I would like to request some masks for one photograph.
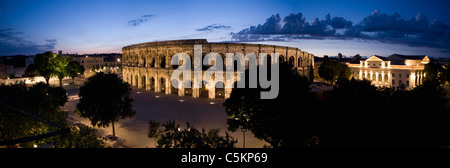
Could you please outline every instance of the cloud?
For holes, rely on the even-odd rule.
[[[137,19],[129,21],[128,20],[128,24],[131,26],[134,26],[135,27],[140,25],[145,22],[149,21],[153,16],[154,18],[154,15],[150,15],[149,13],[149,15],[145,15],[141,16]]]
[[[230,30],[231,28],[231,26],[222,25],[218,24],[211,24],[213,25],[209,25],[205,27],[198,29],[196,29],[196,31],[209,32],[215,30],[219,30],[221,29],[226,30]]]
[[[277,15],[273,15],[269,18],[266,21],[263,25],[260,24],[256,26],[251,26],[248,28],[244,29],[237,33],[238,34],[275,34],[280,33],[281,27],[280,23],[281,19],[278,13]]]
[[[301,13],[291,14],[283,18],[284,25],[281,26],[280,21],[281,19],[279,15],[272,15],[263,25],[251,26],[236,33],[231,33],[233,41],[252,41],[294,39],[323,39],[327,38],[348,39],[366,39],[375,40],[383,42],[403,44],[413,46],[421,46],[443,48],[450,48],[450,27],[440,21],[436,20],[430,23],[428,19],[424,14],[420,13],[415,17],[407,19],[402,18],[400,14],[396,13],[389,15],[376,10],[357,24],[354,24],[350,21],[342,17],[331,17],[329,13],[324,19],[315,18],[312,22],[307,22],[305,17]]]
[[[25,37],[23,37],[24,33],[22,32],[17,32],[10,28],[4,29],[0,28],[0,55],[5,55],[28,54],[34,54],[52,50],[55,49],[55,45],[57,44],[57,40],[55,39],[47,39],[44,44],[39,44],[35,42],[28,41]]]

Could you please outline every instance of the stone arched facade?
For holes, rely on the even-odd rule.
[[[312,74],[314,65],[314,55],[303,51],[297,48],[271,45],[236,43],[208,43],[206,39],[195,39],[191,40],[180,40],[153,42],[138,44],[123,47],[122,51],[123,77],[125,81],[130,83],[132,86],[158,92],[163,92],[167,94],[172,94],[172,89],[170,77],[176,68],[170,65],[172,56],[177,53],[187,53],[193,61],[194,51],[194,45],[202,45],[202,56],[211,52],[219,53],[221,56],[225,56],[225,53],[241,53],[245,55],[248,53],[255,53],[258,60],[258,53],[266,53],[270,55],[272,53],[279,53],[279,60],[284,62],[287,61],[297,69],[299,74],[307,76],[309,79],[313,79]],[[179,97],[187,95],[195,97],[205,96],[211,99],[218,97],[228,98],[231,92],[231,88],[226,88],[216,92],[215,83],[210,86],[199,88],[183,88],[177,89]],[[190,80],[192,85],[193,77],[193,73]],[[223,73],[223,79],[225,79],[226,73]]]

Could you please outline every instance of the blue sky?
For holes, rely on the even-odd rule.
[[[318,21],[325,20],[325,15],[330,14],[331,18],[340,17],[352,23],[351,28],[357,28],[368,34],[379,33],[379,35],[368,37],[362,35],[338,37],[336,33],[332,34],[312,34],[313,38],[290,38],[292,32],[303,35],[311,35],[309,31],[265,31],[271,36],[279,34],[284,35],[287,39],[276,39],[270,38],[252,39],[252,43],[276,44],[296,47],[319,56],[326,55],[335,55],[339,52],[349,56],[357,54],[366,55],[389,55],[393,53],[408,54],[425,54],[437,57],[450,57],[450,42],[446,35],[450,36],[450,30],[447,25],[450,25],[450,3],[446,1],[417,1],[413,0],[405,1],[374,1],[370,0],[362,1],[351,0],[347,1],[324,0],[304,1],[275,1],[259,0],[251,1],[177,0],[153,1],[141,0],[0,0],[0,55],[9,55],[20,54],[31,55],[48,50],[56,51],[61,49],[65,53],[90,53],[121,52],[121,47],[132,44],[152,41],[197,38],[205,38],[213,42],[229,41],[248,42],[247,35],[243,38],[236,38],[231,34],[252,35],[254,31],[242,32],[252,26],[263,25],[273,15],[279,14],[279,23],[282,29],[286,23],[283,19],[291,14],[304,17],[307,25],[312,25],[316,17]],[[367,18],[371,17],[375,18],[374,10],[379,10],[378,16],[385,14],[390,18],[397,15],[406,22],[408,19],[417,18],[419,13],[425,15],[429,28],[436,18],[439,22],[438,27],[443,30],[443,37],[430,43],[435,36],[431,36],[426,32],[405,30],[403,26],[379,27],[367,26]],[[337,29],[336,32],[343,32],[350,28]],[[402,38],[396,38],[398,34],[402,34]],[[404,38],[405,32],[407,36],[412,38]]]

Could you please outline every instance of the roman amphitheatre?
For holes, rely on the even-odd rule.
[[[186,53],[193,61],[194,53],[194,45],[202,45],[202,57],[211,52],[220,54],[225,64],[226,60],[225,53],[240,53],[244,55],[248,53],[254,53],[259,60],[258,53],[266,53],[270,55],[272,53],[279,53],[279,62],[286,62],[290,64],[302,75],[306,75],[310,80],[312,77],[311,73],[314,66],[314,55],[297,48],[282,46],[258,44],[236,43],[211,43],[204,39],[191,39],[189,40],[180,40],[152,42],[130,45],[122,48],[123,70],[123,79],[135,87],[141,88],[146,90],[168,94],[176,94],[179,96],[190,96],[195,98],[202,97],[206,97],[210,99],[221,98],[229,98],[232,89],[224,86],[224,82],[220,81],[204,85],[200,88],[183,88],[185,87],[176,88],[171,85],[170,77],[177,67],[170,64],[173,55],[179,53]],[[188,82],[192,87],[193,76]],[[205,73],[206,68],[202,67],[202,74]],[[248,68],[248,62],[245,67]],[[178,84],[178,81],[173,82]]]

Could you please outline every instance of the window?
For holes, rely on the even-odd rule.
[[[388,63],[385,63],[385,67],[388,67]]]
[[[399,85],[403,84],[402,83],[402,80],[399,80]]]
[[[406,74],[406,78],[409,78],[409,74]]]
[[[406,86],[409,86],[409,81],[406,81]]]
[[[392,79],[392,85],[395,85],[395,81],[396,80]]]
[[[402,78],[402,74],[399,74],[399,78]]]
[[[392,73],[392,77],[395,77],[395,73]]]

